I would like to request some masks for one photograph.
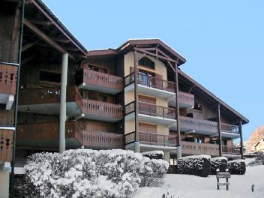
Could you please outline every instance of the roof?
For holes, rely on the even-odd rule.
[[[25,8],[24,27],[23,42],[23,46],[26,46],[26,44],[31,45],[28,49],[40,52],[44,48],[59,52],[59,54],[66,53],[73,59],[79,60],[86,57],[87,53],[86,49],[70,32],[52,12],[41,0],[31,0],[26,3]]]
[[[245,124],[249,122],[249,120],[242,115],[219,98],[211,92],[196,81],[188,75],[181,70],[177,70],[179,71],[179,80],[183,81],[193,87],[191,93],[200,97],[205,101],[210,104],[212,108],[217,108],[217,104],[221,104],[221,114],[223,114],[230,119],[234,121],[234,123],[239,123],[240,120],[242,120],[242,124]]]
[[[115,49],[94,50],[89,51],[87,56],[89,57],[104,56],[117,56],[117,55],[126,53],[130,51],[135,47],[140,48],[158,48],[162,51],[169,57],[173,60],[180,62],[178,63],[178,67],[186,62],[186,59],[175,51],[162,41],[159,39],[130,39],[124,43],[119,47]]]

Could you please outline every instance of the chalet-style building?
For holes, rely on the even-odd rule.
[[[238,151],[233,149],[233,139],[240,138],[242,147],[242,125],[249,122],[246,118],[225,103],[181,70],[186,60],[162,41],[158,39],[129,40],[116,49],[112,49],[88,51],[64,26],[41,0],[2,0],[0,4],[0,130],[0,196],[7,196],[9,192],[8,188],[10,179],[10,193],[12,197],[13,176],[15,171],[15,166],[23,166],[27,156],[33,153],[45,151],[61,152],[66,149],[82,148],[99,149],[127,149],[139,152],[158,150],[164,151],[164,158],[171,163],[176,163],[176,159],[182,156],[197,154],[205,154],[213,156],[226,156],[230,158],[243,157],[242,150]]]

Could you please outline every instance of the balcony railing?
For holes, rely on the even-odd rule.
[[[186,155],[191,155],[204,154],[208,155],[217,156],[219,155],[219,146],[214,144],[203,144],[192,142],[181,141],[182,149],[182,153]]]
[[[167,81],[159,78],[152,77],[142,73],[138,73],[137,80],[138,78],[138,84],[143,85],[149,87],[167,91],[174,92],[175,88],[174,86],[174,82]],[[125,77],[125,86],[127,86],[133,83],[134,81],[134,72]]]
[[[175,119],[175,109],[171,108],[164,107],[151,104],[142,102],[138,102],[138,111],[140,114],[144,114],[147,115],[160,117],[172,119]],[[125,106],[125,113],[126,115],[130,113],[135,111],[135,102],[131,102]]]
[[[194,95],[192,94],[187,93],[179,91],[179,103],[182,103],[187,104],[191,106],[194,106]]]
[[[11,95],[15,95],[16,93],[16,89],[17,77],[18,67],[10,64],[0,63],[0,93]]]
[[[232,133],[239,134],[239,126],[227,124],[222,123],[221,126],[221,131]]]
[[[111,118],[122,119],[123,117],[123,107],[120,105],[113,104],[104,102],[91,100],[83,99],[83,107],[82,109],[84,114],[90,114],[105,117]]]
[[[12,161],[13,143],[13,135],[14,131],[12,130],[10,130],[0,129],[0,161],[6,162],[10,162]]]
[[[215,144],[197,143],[193,142],[181,141],[182,149],[182,153],[186,155],[194,155],[203,154],[215,156],[219,156],[219,145]],[[239,154],[240,151],[231,146],[222,145],[222,152],[225,154],[235,154],[235,155]]]
[[[106,132],[102,132],[93,131],[89,132],[83,132],[83,144],[84,146],[100,148],[105,148],[107,149],[112,148],[110,149],[119,148],[123,148],[123,135],[121,134],[117,134]]]
[[[216,122],[206,120],[198,119],[191,118],[187,117],[180,116],[180,120],[179,118],[180,123],[180,127],[185,129],[188,130],[207,131],[205,132],[217,133],[218,127],[218,123]]]
[[[56,103],[60,103],[60,87],[53,87],[51,88],[42,88],[26,89],[20,90],[19,103],[19,105],[24,105],[39,104]],[[79,91],[76,86],[71,86],[67,87],[67,96],[66,98],[67,102],[76,102],[79,107],[83,106],[82,105],[82,98]]]
[[[20,124],[18,125],[17,136],[17,140],[20,141],[26,141],[30,142],[35,141],[59,140],[59,123],[33,123],[31,124]],[[65,131],[65,137],[68,138],[73,138],[77,139],[81,144],[82,140],[82,131],[80,127],[77,122],[72,121],[68,121],[66,122]]]
[[[142,132],[140,132],[138,133],[139,137],[139,142],[143,144],[151,145],[164,146],[176,147],[177,143],[176,138],[176,136],[170,135],[165,135],[154,133]],[[125,143],[126,145],[132,143],[136,141],[136,135],[135,131],[125,135]]]
[[[123,88],[123,79],[120,77],[104,73],[102,73],[87,69],[83,69],[83,81],[82,83],[98,85],[99,86],[115,89],[120,90],[120,92]]]
[[[240,154],[240,147],[238,148],[236,147],[223,145],[222,147],[222,151],[223,153],[232,154]]]

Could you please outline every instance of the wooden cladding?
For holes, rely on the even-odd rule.
[[[83,113],[88,114],[97,115],[103,117],[107,117],[111,118],[122,119],[123,117],[123,109],[122,105],[119,105],[107,103],[99,101],[89,100],[83,99]]]
[[[118,134],[103,132],[98,132],[92,131],[94,132],[83,132],[83,144],[84,146],[109,149],[110,148],[123,148],[123,136],[122,134]]]
[[[87,69],[83,69],[83,82],[81,83],[91,84],[100,86],[109,88],[116,89],[121,91],[123,88],[123,81],[121,77],[116,76],[108,74],[95,71]]]
[[[13,135],[14,131],[12,130],[6,130],[0,129],[0,161],[9,162],[13,161],[12,160],[13,144]]]
[[[8,65],[6,64],[0,63],[0,93],[4,94],[15,95],[16,93],[17,76],[18,68],[17,66]]]

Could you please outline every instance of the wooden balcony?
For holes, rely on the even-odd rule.
[[[43,147],[58,148],[59,144],[59,123],[33,123],[31,124],[19,124],[17,130],[17,146],[20,147]],[[67,147],[76,147],[81,145],[82,141],[82,131],[80,127],[77,122],[73,121],[67,121],[66,123],[65,136],[67,139]]]
[[[194,105],[194,95],[192,94],[187,93],[179,91],[179,107],[182,108],[192,108]],[[173,98],[169,100],[169,106],[174,107],[176,106],[176,100],[174,96]]]
[[[197,155],[202,154],[214,156],[219,156],[219,145],[213,144],[202,144],[193,142],[181,141],[182,149],[182,154],[185,155]]]
[[[167,99],[171,98],[175,96],[175,91],[174,93],[175,88],[174,86],[174,82],[167,81],[159,78],[151,77],[153,76],[148,76],[144,74],[138,73],[138,83],[137,81],[138,89],[138,93],[142,93],[147,95],[156,97],[161,98]],[[135,91],[134,90],[134,73],[131,73],[131,74],[125,77],[125,92]]]
[[[10,162],[12,161],[13,143],[13,136],[14,132],[13,130],[1,129],[0,130],[0,161],[5,162]]]
[[[0,63],[0,104],[5,104],[6,106],[6,110],[10,110],[12,107],[14,100],[14,95],[16,95],[17,77],[18,68],[17,65],[13,64],[5,63]]]
[[[182,154],[185,155],[198,155],[203,154],[213,156],[219,156],[219,145],[215,144],[197,143],[193,142],[181,141],[182,149]],[[240,154],[239,151],[234,149],[234,147],[222,145],[222,151],[223,155],[238,155]]]
[[[201,134],[210,135],[217,134],[218,132],[218,123],[216,122],[211,121],[207,120],[200,119],[196,119],[188,117],[180,116],[179,123],[180,121],[180,127],[181,131],[185,132],[189,132],[193,130],[197,133]]]
[[[108,74],[95,71],[87,69],[83,69],[78,73],[76,75],[76,82],[78,86],[80,89],[84,89],[102,92],[103,93],[113,94],[113,95],[118,93],[123,90],[123,79],[120,77]]]
[[[118,149],[116,148],[122,149],[123,147],[123,135],[121,134],[113,134],[115,133],[103,132],[92,131],[88,132],[83,132],[83,146],[91,148],[106,149]]]
[[[172,135],[164,135],[156,133],[149,133],[140,131],[138,134],[139,136],[139,142],[141,145],[141,147],[145,147],[143,146],[146,145],[153,147],[173,147],[175,150],[177,145],[176,136]],[[136,134],[135,131],[125,135],[125,143],[126,145],[134,143],[136,141],[135,136],[136,138]]]
[[[111,122],[115,122],[123,119],[123,109],[122,105],[117,105],[115,104],[98,101],[92,100],[83,99],[83,106],[82,111],[84,115],[83,116],[88,119],[97,120],[102,120]]]
[[[50,88],[44,88],[24,89],[20,90],[19,99],[19,111],[24,112],[40,113],[43,114],[58,115],[60,111],[60,87],[54,87]],[[77,115],[81,113],[82,105],[82,98],[79,91],[76,86],[70,86],[68,87],[67,88],[67,95],[66,99],[67,105],[67,115],[70,117]]]
[[[138,115],[139,121],[148,122],[152,123],[169,125],[176,124],[175,115],[175,109],[171,108],[164,107],[151,104],[142,102],[138,102]],[[135,102],[131,102],[125,106],[125,112],[126,118],[125,116],[126,121],[133,119],[135,116]]]
[[[221,126],[221,133],[222,137],[229,138],[238,138],[240,137],[239,126],[235,125],[226,124],[222,123]]]

